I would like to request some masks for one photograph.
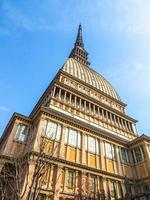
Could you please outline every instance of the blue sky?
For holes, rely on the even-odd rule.
[[[148,0],[92,0],[1,0],[0,3],[0,134],[2,133],[7,123],[14,111],[28,115],[39,98],[58,70],[63,64],[67,58],[73,46],[75,39],[78,25],[81,21],[83,28],[83,34],[85,47],[89,54],[89,59],[93,68],[105,76],[112,84],[118,92],[122,100],[128,104],[127,109],[127,113],[139,121],[137,126],[140,133],[150,134],[150,108],[149,104],[150,100],[150,61],[149,57],[150,51],[150,1]]]

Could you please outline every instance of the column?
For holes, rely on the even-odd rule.
[[[77,100],[77,96],[75,96],[75,107],[77,110],[77,102],[76,104]]]
[[[102,192],[102,196],[105,197],[107,197],[108,192],[107,183],[106,177],[102,177],[102,185],[103,189]],[[105,199],[106,198],[104,198],[104,199]]]
[[[72,94],[70,92],[70,97],[69,104],[71,105]]]
[[[100,192],[100,178],[101,177],[97,176],[97,192]]]
[[[59,94],[58,99],[61,100],[61,88],[59,88]]]
[[[129,132],[127,124],[127,121],[125,119],[125,123],[126,131]]]
[[[120,150],[119,152],[120,149],[117,145],[116,148],[116,155],[117,167],[117,171],[119,175],[123,174],[120,160]]]
[[[96,138],[95,141],[96,145],[95,143],[96,147],[96,155],[95,153],[96,157],[96,167],[99,168],[100,168],[100,140]],[[97,150],[97,144],[98,146],[98,153]]]
[[[67,181],[68,173],[68,169],[69,168],[65,167],[64,172],[64,189],[63,187],[64,191],[67,191]]]
[[[102,108],[102,118],[105,122],[104,110]]]
[[[133,124],[131,123],[132,128],[134,133],[137,134],[137,132],[135,124]]]
[[[66,126],[63,125],[62,130],[61,138],[60,142],[59,155],[60,158],[64,158],[65,154],[64,156],[65,144],[65,136]]]
[[[79,195],[79,172],[77,171],[75,171],[75,186],[74,191],[77,196]]]
[[[59,200],[60,194],[60,193],[62,190],[61,184],[62,176],[62,172],[63,166],[62,165],[58,165],[56,171],[55,181],[54,185],[55,183],[54,194],[54,200]]]
[[[144,143],[144,146],[143,147],[145,151],[146,156],[148,159],[149,161],[150,159],[150,152],[149,154],[150,150],[150,147],[148,147],[149,144]]]
[[[86,164],[86,156],[85,145],[85,141],[86,137],[85,139],[85,133],[82,133],[81,137],[82,136],[81,142],[82,141],[81,147],[82,157],[82,162],[81,160],[82,164]]]
[[[65,90],[64,97],[64,101],[66,104],[66,94],[67,92]]]
[[[101,165],[101,169],[105,171],[106,171],[106,167],[105,158],[105,154],[104,147],[105,149],[104,145],[104,141],[102,140],[100,140],[100,151]]]
[[[55,97],[56,86],[54,86],[52,96]]]
[[[50,177],[49,181],[48,185],[49,183],[48,188],[53,189],[53,185],[54,187],[53,182],[53,177],[54,169],[54,165],[51,165],[50,173]]]
[[[123,180],[120,184],[122,192],[123,197],[124,197],[126,193],[126,190],[125,185]]]
[[[134,149],[132,150],[135,162],[134,164],[137,163],[136,155]]]
[[[88,192],[87,187],[87,176],[85,171],[83,169],[81,176],[81,196],[84,200],[84,197],[88,196],[87,195],[87,190]]]
[[[80,112],[82,110],[81,107],[81,97],[79,100],[79,106]]]
[[[86,99],[84,102],[84,112],[86,112]]]

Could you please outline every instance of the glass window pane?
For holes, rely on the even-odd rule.
[[[61,133],[61,126],[62,125],[58,124],[57,129],[56,140],[59,141],[60,141]]]
[[[93,153],[97,152],[94,150],[96,150],[95,143],[95,139],[92,137],[88,137],[88,150]]]
[[[72,171],[68,171],[68,176],[67,185],[70,189],[71,188],[73,187],[73,183],[74,173]]]
[[[65,144],[67,144],[68,140],[68,130],[69,132],[68,128],[66,128],[65,133]]]
[[[78,133],[78,146],[80,149],[81,145],[81,135],[79,131]]]
[[[96,153],[99,154],[99,144],[97,138],[96,141]]]
[[[111,144],[107,143],[105,143],[105,144],[106,157],[107,157],[111,159],[113,158],[112,151],[112,149]]]
[[[26,137],[26,126],[23,124],[19,124],[17,130],[15,138],[16,140],[24,142]]]
[[[87,135],[85,135],[85,150],[87,151],[88,150],[87,143]]]
[[[41,135],[44,136],[46,135],[46,130],[48,122],[49,121],[45,120],[44,119],[42,127],[42,131]]]
[[[70,129],[69,132],[69,139],[68,144],[76,147],[77,145],[77,132],[74,130]]]
[[[122,162],[127,163],[128,163],[128,156],[127,149],[123,148],[121,148],[121,158]]]
[[[46,133],[47,137],[50,138],[55,139],[57,127],[57,124],[52,122],[48,122]]]

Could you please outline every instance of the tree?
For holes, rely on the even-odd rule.
[[[46,161],[45,157],[46,159],[46,154],[45,149],[48,145],[49,141],[42,133],[38,143],[39,147],[39,151],[37,152],[33,152],[31,147],[35,139],[34,134],[33,135],[31,131],[28,137],[28,147],[22,154],[17,157],[9,157],[8,161],[4,164],[3,168],[0,174],[0,199],[5,200],[9,199],[16,200],[22,200],[26,195],[26,200],[36,200],[40,192],[42,184],[42,180],[41,178],[46,172],[49,168],[50,164],[49,160],[54,156],[56,149],[55,147],[52,152],[51,149],[47,149],[48,152],[50,152]],[[32,179],[30,186],[29,185],[29,167],[31,160],[34,162],[35,167]],[[34,161],[32,155],[37,155],[35,156],[34,157]]]

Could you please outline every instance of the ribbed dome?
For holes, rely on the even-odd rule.
[[[106,94],[117,100],[121,101],[121,100],[119,96],[115,90],[109,82],[101,75],[96,72],[90,68],[82,64],[73,58],[69,58],[66,62],[62,68],[62,70],[73,76],[90,85]]]

